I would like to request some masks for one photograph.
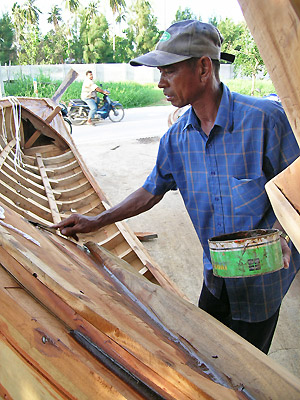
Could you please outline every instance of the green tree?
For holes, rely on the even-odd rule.
[[[18,60],[20,65],[32,65],[41,63],[40,40],[40,35],[39,30],[37,26],[32,26],[29,30],[25,32],[24,38],[24,42],[22,44],[22,50]]]
[[[23,40],[24,42],[24,35],[25,21],[24,16],[22,10],[20,6],[16,1],[13,5],[12,10],[12,15],[13,23],[15,34],[15,42],[17,55],[17,59],[19,59],[21,51],[22,45]]]
[[[67,57],[68,44],[66,38],[66,33],[64,27],[58,27],[56,30],[51,29],[44,37],[42,41],[42,45],[41,47],[43,55],[42,57],[44,62],[47,64],[60,64],[64,63]]]
[[[61,12],[63,11],[56,5],[55,5],[50,9],[52,10],[48,13],[49,17],[47,18],[47,22],[51,24],[53,23],[54,28],[55,32],[58,32],[60,27],[59,26],[59,22],[62,21]]]
[[[244,23],[235,23],[231,18],[227,18],[223,20],[220,20],[217,26],[224,39],[222,47],[222,51],[234,54],[234,55],[238,55],[242,45],[241,40],[244,30]]]
[[[12,10],[13,20],[15,32],[15,38],[18,58],[17,62],[20,64],[37,64],[41,58],[40,55],[40,33],[38,24],[41,11],[35,6],[35,0],[27,0],[22,7],[18,3],[14,3]]]
[[[219,21],[218,17],[217,16],[213,16],[209,18],[208,21],[209,23],[216,27],[218,27]]]
[[[14,34],[13,25],[10,17],[8,13],[4,13],[0,19],[0,61],[1,65],[8,63],[13,60],[15,56],[15,52],[13,48],[13,44]]]
[[[240,72],[245,76],[251,77],[252,79],[251,95],[254,95],[257,75],[261,73],[265,75],[267,71],[266,70],[263,60],[260,54],[257,46],[245,22],[243,25],[243,31],[240,38],[240,49],[236,57],[235,63]]]
[[[171,22],[173,23],[178,22],[184,20],[195,19],[193,20],[198,19],[195,14],[194,14],[190,8],[186,7],[186,8],[182,10],[182,9],[180,6],[176,12],[175,17],[175,19]]]
[[[126,37],[122,37],[116,36],[115,41],[114,62],[119,63],[128,63],[134,56],[134,43],[132,35],[131,37],[129,31]]]
[[[111,43],[109,35],[108,23],[104,15],[100,14],[94,17],[90,20],[87,19],[85,9],[80,17],[81,21],[80,32],[80,40],[82,44],[83,54],[83,61],[86,63],[105,63],[113,61],[113,56]]]
[[[132,6],[130,10],[131,16],[128,22],[128,28],[127,32],[134,38],[135,44],[135,48],[134,55],[138,55],[143,54],[154,49],[155,46],[159,39],[161,33],[157,27],[157,19],[158,18],[154,17],[152,8],[150,4],[147,0],[137,0]]]

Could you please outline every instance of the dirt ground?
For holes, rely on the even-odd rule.
[[[142,184],[154,165],[160,138],[167,128],[167,117],[173,109],[169,107],[157,107],[140,110],[126,110],[126,118],[120,123],[114,124],[109,121],[103,121],[102,125],[95,127],[74,127],[73,138],[88,167],[113,205],[120,201]],[[145,247],[162,268],[195,305],[197,303],[202,284],[202,249],[178,191],[174,191],[166,194],[163,200],[150,211],[127,221],[131,228],[135,231],[150,231],[158,233],[158,238],[144,243]],[[278,362],[300,378],[300,278],[299,273],[282,304],[278,326],[270,351],[269,356]]]

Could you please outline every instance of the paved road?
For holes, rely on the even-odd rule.
[[[160,106],[156,107],[145,107],[125,110],[125,117],[120,123],[112,123],[108,118],[102,121],[97,126],[89,126],[85,125],[81,126],[73,126],[73,137],[77,144],[80,145],[88,141],[95,144],[99,142],[110,142],[148,137],[157,136],[161,136],[167,129],[167,118],[170,113],[176,109],[172,106]]]

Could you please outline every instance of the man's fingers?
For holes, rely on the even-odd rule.
[[[289,268],[290,259],[291,253],[291,251],[285,239],[283,238],[281,238],[281,242],[283,257],[284,268],[286,269]]]

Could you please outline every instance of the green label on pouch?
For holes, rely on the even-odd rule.
[[[171,35],[167,32],[165,31],[162,36],[160,40],[160,42],[164,42],[169,40],[171,37]]]

